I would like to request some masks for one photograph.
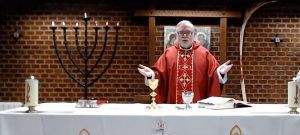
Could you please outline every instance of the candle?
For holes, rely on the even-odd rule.
[[[106,26],[108,26],[108,22],[106,22]]]
[[[96,22],[95,20],[95,25],[98,26],[97,20]]]
[[[88,18],[87,15],[87,13],[84,13],[84,18]]]
[[[119,22],[117,22],[117,26],[119,26]]]
[[[297,82],[298,87],[300,88],[300,69],[299,71],[296,76],[296,77],[293,78],[293,81]]]
[[[65,22],[63,20],[62,25],[65,26]]]
[[[55,22],[53,20],[52,22],[52,26],[54,27],[55,26]]]
[[[298,107],[299,103],[299,95],[298,91],[299,92],[296,88],[296,83],[295,81],[291,81],[289,82],[288,83],[288,107]]]
[[[31,76],[31,78],[30,79],[26,79],[25,82],[25,106],[37,106],[38,104],[38,80],[33,77],[35,76]]]
[[[76,22],[75,26],[78,27],[78,22]]]

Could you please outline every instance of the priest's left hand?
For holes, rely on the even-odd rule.
[[[220,68],[220,73],[222,74],[226,74],[232,67],[234,65],[229,63],[231,62],[229,59],[228,61],[221,65]]]

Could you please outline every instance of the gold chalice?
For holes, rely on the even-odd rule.
[[[156,89],[158,85],[158,81],[160,80],[157,79],[148,79],[148,83],[150,88],[152,91],[150,94],[151,98],[152,101],[150,105],[145,108],[150,109],[157,109],[160,107],[156,104],[155,100],[155,96],[158,94],[155,92],[155,88]]]

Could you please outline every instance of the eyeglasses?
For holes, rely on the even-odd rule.
[[[179,36],[188,36],[192,35],[193,32],[191,31],[180,31],[178,32],[177,32]]]

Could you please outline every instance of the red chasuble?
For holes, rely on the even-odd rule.
[[[179,49],[179,45],[175,44],[174,46],[170,47],[163,53],[155,64],[151,67],[155,73],[155,77],[159,80],[159,84],[156,90],[157,93],[156,100],[159,103],[171,103],[173,104],[178,103],[182,103],[182,99],[181,95],[182,91],[194,91],[194,97],[193,102],[212,96],[220,96],[221,94],[220,85],[217,73],[217,69],[219,64],[213,55],[205,48],[200,45],[196,42],[193,42],[193,46],[192,49],[188,50]]]

